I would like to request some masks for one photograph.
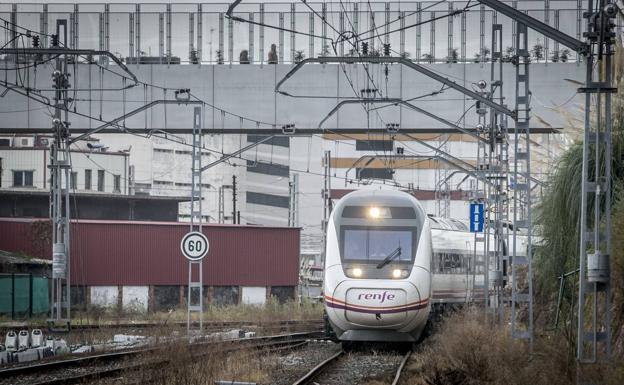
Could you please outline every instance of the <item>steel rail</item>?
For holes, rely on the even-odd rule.
[[[411,356],[411,350],[404,355],[404,356],[397,370],[394,378],[391,385],[398,385],[403,370],[407,362]]]
[[[310,384],[314,378],[315,378],[325,370],[330,364],[334,362],[345,353],[342,350],[325,360],[320,363],[313,368],[303,376],[293,383],[292,385],[303,385]]]
[[[273,328],[291,326],[300,326],[319,325],[324,322],[321,320],[290,320],[272,321],[260,323],[256,321],[246,320],[241,321],[220,321],[204,322],[205,328],[215,328],[213,329],[232,327],[251,327],[256,326],[264,328]],[[128,322],[105,324],[71,324],[72,331],[93,330],[97,329],[101,330],[112,329],[148,329],[162,327],[186,326],[186,321],[163,322],[162,323],[150,322],[142,322],[132,323]],[[17,324],[13,325],[0,325],[0,335],[4,334],[10,330],[33,329],[39,329],[44,330],[48,325],[26,325]]]
[[[134,349],[130,349],[123,351],[99,354],[62,360],[39,363],[8,368],[0,370],[0,378],[8,378],[35,372],[43,372],[51,370],[75,367],[86,366],[98,362],[104,362],[136,356],[142,354],[161,351],[167,348],[167,345],[157,346]],[[228,340],[199,342],[188,345],[194,349],[210,346],[241,344],[247,347],[249,343],[269,341],[269,345],[273,346],[278,344],[299,343],[306,339],[305,338],[317,337],[323,332],[319,331],[313,331],[309,332],[302,332],[244,338]]]

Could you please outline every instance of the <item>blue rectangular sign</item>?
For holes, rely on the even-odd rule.
[[[470,203],[470,232],[483,232],[484,217],[483,219],[484,209],[484,203]]]

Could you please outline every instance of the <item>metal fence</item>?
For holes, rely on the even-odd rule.
[[[49,312],[49,303],[48,278],[44,277],[37,277],[30,274],[0,274],[0,315],[12,318],[11,319],[32,317],[35,314],[43,314]]]
[[[11,43],[13,23],[36,33],[54,34],[57,20],[65,18],[68,22],[67,45],[74,48],[104,49],[114,53],[128,62],[205,63],[243,63],[262,64],[267,62],[274,43],[273,57],[280,63],[293,63],[305,57],[353,54],[352,40],[333,44],[342,31],[356,31],[369,46],[371,54],[381,53],[382,44],[390,44],[393,55],[402,55],[421,62],[487,61],[493,23],[503,24],[503,47],[514,48],[516,25],[512,20],[475,2],[458,1],[418,2],[403,2],[251,3],[240,3],[233,15],[253,23],[234,21],[225,17],[229,3],[169,4],[0,4],[0,25],[5,33],[0,33],[0,44],[31,45],[27,38],[18,38]],[[581,38],[585,26],[581,23],[584,0],[520,0],[507,3],[575,37]],[[578,59],[573,52],[563,53],[565,48],[533,31],[529,36],[529,46],[536,46],[536,60],[546,61]],[[444,16],[470,5],[469,10],[451,17]],[[49,37],[42,35],[41,46],[50,45]]]

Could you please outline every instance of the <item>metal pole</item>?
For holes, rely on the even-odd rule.
[[[67,72],[67,54],[57,56],[55,70],[52,75],[55,92],[54,101],[55,108],[53,118],[54,141],[50,152],[51,156],[51,193],[50,197],[52,220],[52,250],[53,268],[52,275],[53,279],[51,305],[51,318],[48,322],[54,325],[64,319],[65,327],[69,330],[70,320],[70,285],[69,254],[70,246],[69,227],[70,223],[69,218],[69,178],[70,174],[69,139],[68,104],[67,91],[69,84],[69,78]],[[56,31],[59,44],[67,45],[67,20],[57,20]],[[63,301],[63,285],[65,285],[65,307]],[[65,189],[62,188],[63,173],[65,177]],[[64,306],[66,311],[64,316],[63,311]]]
[[[327,226],[330,214],[331,214],[331,177],[330,173],[331,167],[331,151],[325,151],[323,161],[324,176],[323,180],[324,184],[322,195],[324,204],[323,215],[322,227],[323,235],[323,249],[321,254],[322,258],[322,267],[325,263],[325,252],[327,237]]]
[[[232,177],[232,223],[236,225],[236,214],[237,190],[236,177],[234,174]]]
[[[588,41],[590,48],[586,61],[586,86],[579,91],[586,93],[585,126],[583,149],[580,244],[577,352],[578,363],[605,362],[609,360],[611,347],[610,312],[610,263],[611,243],[610,236],[611,194],[611,131],[612,125],[611,108],[612,78],[613,19],[617,14],[617,9],[611,0],[601,0],[595,10],[593,0],[589,0],[586,15],[587,21]],[[596,100],[595,117],[593,124],[591,113],[591,96],[593,92]],[[593,199],[594,210],[593,219],[588,210],[588,202]],[[589,173],[590,158],[594,163],[593,175]],[[599,75],[593,75],[595,66]],[[579,378],[579,383],[583,383],[586,379]]]
[[[294,172],[293,177],[293,195],[294,203],[293,207],[294,209],[293,222],[293,226],[298,228],[299,224],[299,174]]]
[[[529,126],[530,109],[529,72],[528,30],[526,25],[519,22],[517,26],[516,43],[516,112],[514,140],[513,203],[513,252],[511,262],[512,273],[511,280],[512,295],[511,302],[511,334],[513,338],[527,339],[529,343],[529,348],[532,352],[533,340],[532,242],[532,217],[530,151]],[[525,255],[520,255],[521,234],[519,229],[526,229],[526,251]],[[516,316],[519,309],[525,309],[529,315],[527,321]],[[528,285],[527,289],[518,287],[520,277],[524,277]]]
[[[203,198],[202,193],[201,159],[202,151],[202,140],[203,136],[202,129],[202,107],[194,107],[193,123],[192,173],[190,212],[190,231],[202,233],[203,214],[202,205]],[[191,324],[191,313],[195,312],[199,313],[199,331],[201,332],[203,325],[203,259],[198,261],[193,261],[189,260],[188,265],[187,326],[187,332],[190,336]],[[198,303],[193,303],[193,292],[198,291]],[[194,281],[193,274],[193,270],[197,270],[198,280]]]

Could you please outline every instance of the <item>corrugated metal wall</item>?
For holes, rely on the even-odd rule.
[[[104,221],[83,220],[72,224],[72,239],[71,264],[72,284],[81,285],[186,285],[188,278],[188,267],[186,259],[181,254],[179,245],[182,237],[189,229],[188,224],[180,223]],[[292,228],[218,225],[205,225],[203,231],[210,241],[210,251],[204,259],[203,271],[204,285],[287,286],[296,286],[298,282],[299,254],[299,229]],[[51,247],[44,234],[34,233],[36,228],[50,228],[43,223],[27,219],[0,218],[0,250],[19,252],[43,258],[49,258]]]

